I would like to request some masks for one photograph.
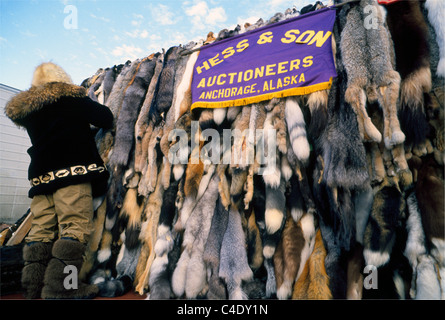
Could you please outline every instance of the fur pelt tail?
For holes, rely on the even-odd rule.
[[[285,114],[289,138],[293,150],[298,159],[303,163],[305,163],[308,161],[310,153],[310,147],[307,138],[306,130],[306,126],[303,114],[298,103],[294,97],[290,97],[286,99],[285,106]]]
[[[445,5],[444,1],[438,0],[426,0],[425,5],[428,10],[428,19],[433,26],[436,34],[436,40],[439,46],[440,52],[440,59],[437,68],[437,74],[445,79],[445,16]]]
[[[388,181],[389,177],[387,180],[379,186],[374,198],[371,214],[364,235],[364,257],[367,265],[372,265],[376,267],[384,266],[389,261],[396,236],[395,232],[404,209],[405,202],[402,194],[395,181]]]
[[[229,299],[234,300],[244,300],[248,298],[241,287],[242,281],[246,281],[253,278],[253,273],[249,266],[248,261],[245,242],[245,236],[242,227],[240,213],[232,208],[229,212],[227,227],[221,246],[219,275],[226,283]]]

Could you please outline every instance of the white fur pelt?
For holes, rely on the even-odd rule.
[[[413,270],[413,275],[410,293],[411,298],[419,300],[443,299],[443,291],[438,275],[437,265],[435,260],[427,251],[425,244],[425,236],[422,225],[421,214],[418,205],[415,193],[413,191],[407,199],[407,203],[409,214],[407,221],[408,237],[404,254],[408,259]]]
[[[224,280],[227,286],[228,296],[230,300],[243,300],[247,299],[247,296],[241,287],[242,281],[246,281],[253,278],[253,273],[249,266],[246,249],[245,236],[242,227],[240,213],[232,207],[229,212],[228,222],[226,231],[224,235],[221,247],[220,258],[219,276]]]
[[[425,5],[428,10],[428,19],[434,28],[436,35],[436,40],[439,46],[440,54],[440,58],[439,63],[437,67],[437,74],[442,77],[445,77],[445,1],[441,0],[426,0]]]
[[[171,290],[170,277],[168,271],[169,259],[169,255],[173,248],[175,236],[172,229],[173,221],[176,215],[176,196],[178,191],[179,181],[173,181],[164,193],[163,200],[157,233],[157,239],[154,248],[156,256],[151,266],[149,279],[150,295],[150,299],[156,300],[161,299],[169,299],[171,295]]]
[[[206,283],[206,269],[203,258],[204,247],[208,237],[211,225],[213,215],[218,197],[218,186],[219,180],[218,175],[213,175],[208,187],[201,198],[196,205],[186,222],[184,236],[182,245],[183,250],[172,276],[172,288],[173,292],[177,297],[181,297],[185,294],[186,298],[196,298],[205,289]]]
[[[293,150],[298,159],[303,163],[305,163],[309,160],[310,150],[309,144],[307,138],[306,130],[306,126],[303,114],[298,103],[295,98],[291,97],[286,99],[285,106],[285,114],[289,138]]]

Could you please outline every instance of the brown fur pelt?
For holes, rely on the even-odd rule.
[[[428,128],[424,108],[424,95],[431,91],[432,83],[430,65],[430,56],[428,40],[428,28],[420,8],[420,1],[399,1],[386,6],[388,27],[394,43],[394,48],[396,56],[396,68],[400,75],[402,80],[400,88],[400,106],[399,115],[402,129],[406,136],[406,144],[415,146],[425,143]]]
[[[313,251],[305,265],[300,278],[295,283],[292,294],[292,299],[319,300],[323,300],[332,299],[332,295],[329,286],[329,278],[326,272],[324,261],[327,253],[326,252],[320,230],[318,230],[315,237],[315,245]]]
[[[148,198],[144,210],[144,220],[141,227],[141,231],[139,236],[142,244],[141,253],[136,267],[135,286],[135,291],[142,295],[148,288],[149,277],[151,265],[155,257],[154,247],[157,236],[157,228],[161,211],[164,189],[162,183],[162,165],[157,178],[160,183],[157,184],[155,189]]]

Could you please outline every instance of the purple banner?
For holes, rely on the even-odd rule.
[[[329,89],[332,82],[332,78],[337,76],[332,51],[332,41],[331,37],[336,13],[335,9],[325,8],[255,30],[202,47],[194,67],[192,86],[192,108],[215,108],[245,105],[271,99],[275,97],[282,97],[308,94],[315,91]]]

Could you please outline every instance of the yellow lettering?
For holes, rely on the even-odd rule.
[[[235,78],[236,73],[230,73],[228,74],[230,78],[229,80],[229,84],[233,84],[234,76]]]
[[[274,75],[276,74],[273,70],[273,69],[276,65],[277,64],[273,64],[271,65],[267,65],[266,68],[266,76]]]
[[[213,90],[212,93],[212,99],[216,99],[216,95],[218,91],[217,90]]]
[[[301,32],[297,29],[290,29],[292,30],[288,30],[285,34],[285,38],[281,38],[281,42],[284,43],[291,43],[295,41],[296,39],[296,35],[300,33]]]
[[[297,59],[290,61],[290,66],[289,71],[296,70],[298,70],[299,69],[300,59]]]
[[[237,95],[242,95],[243,93],[243,87],[240,87],[238,90]]]
[[[223,62],[223,60],[219,60],[218,58],[219,54],[218,52],[215,57],[211,58],[208,60],[210,63],[210,64],[212,67]]]
[[[255,79],[259,77],[263,77],[264,73],[264,66],[259,67],[261,68],[255,68],[255,75],[254,77]]]
[[[259,44],[272,43],[273,33],[270,31],[262,33],[259,37],[259,41],[258,39],[257,44]]]
[[[206,70],[210,69],[210,67],[207,61],[204,61],[203,64],[203,66],[198,66],[196,69],[199,75],[200,74],[202,73],[202,69],[205,68]]]
[[[313,56],[308,56],[304,58],[303,61],[303,67],[309,67],[313,65],[313,60],[312,62]]]
[[[224,80],[225,81],[221,81],[222,76],[223,77],[226,78],[226,74],[220,74],[217,79],[217,85],[224,85],[226,81]]]
[[[236,87],[233,87],[231,91],[231,96],[232,96],[236,95],[237,89]]]
[[[284,86],[288,86],[290,83],[290,77],[285,77],[284,80]]]
[[[209,77],[207,83],[207,87],[210,87],[214,85],[216,81],[216,76],[212,76],[214,77]]]
[[[200,96],[199,98],[200,100],[205,98],[205,92],[203,92]]]
[[[304,74],[303,72],[300,76],[299,82],[305,82],[305,79]]]
[[[263,93],[265,91],[269,91],[268,83],[269,82],[265,81],[263,87]]]
[[[323,31],[319,31],[312,39],[308,44],[308,45],[312,45],[315,41],[316,42],[316,46],[319,47],[323,46],[323,45],[329,38],[329,37],[332,33],[331,31],[327,31],[325,35],[323,35]]]
[[[277,81],[277,89],[279,89],[283,87],[282,80],[279,78]]]
[[[246,82],[251,80],[253,77],[253,70],[250,69],[244,72],[244,81],[246,81]]]
[[[287,62],[289,61],[283,61],[285,62],[280,62],[278,65],[278,70],[277,72],[278,74],[285,73],[288,71],[286,70],[284,65],[289,63]]]
[[[308,30],[304,32],[297,38],[296,43],[303,44],[304,44],[311,40],[311,38],[315,35],[315,31],[311,30]]]
[[[210,91],[209,90],[206,94],[206,99],[212,99],[212,92]]]
[[[255,91],[255,89],[256,83],[252,85],[251,84],[251,88],[250,93],[254,93]]]
[[[235,53],[235,49],[234,51],[233,47],[230,47],[226,48],[226,49],[222,51],[223,57],[225,59],[226,59],[231,56]]]
[[[203,87],[201,88],[205,88],[205,78],[202,78],[200,82],[197,87],[198,88]]]
[[[243,51],[249,47],[248,40],[249,39],[246,39],[241,41],[237,44],[236,48],[238,49],[235,51],[239,52],[242,52]]]

